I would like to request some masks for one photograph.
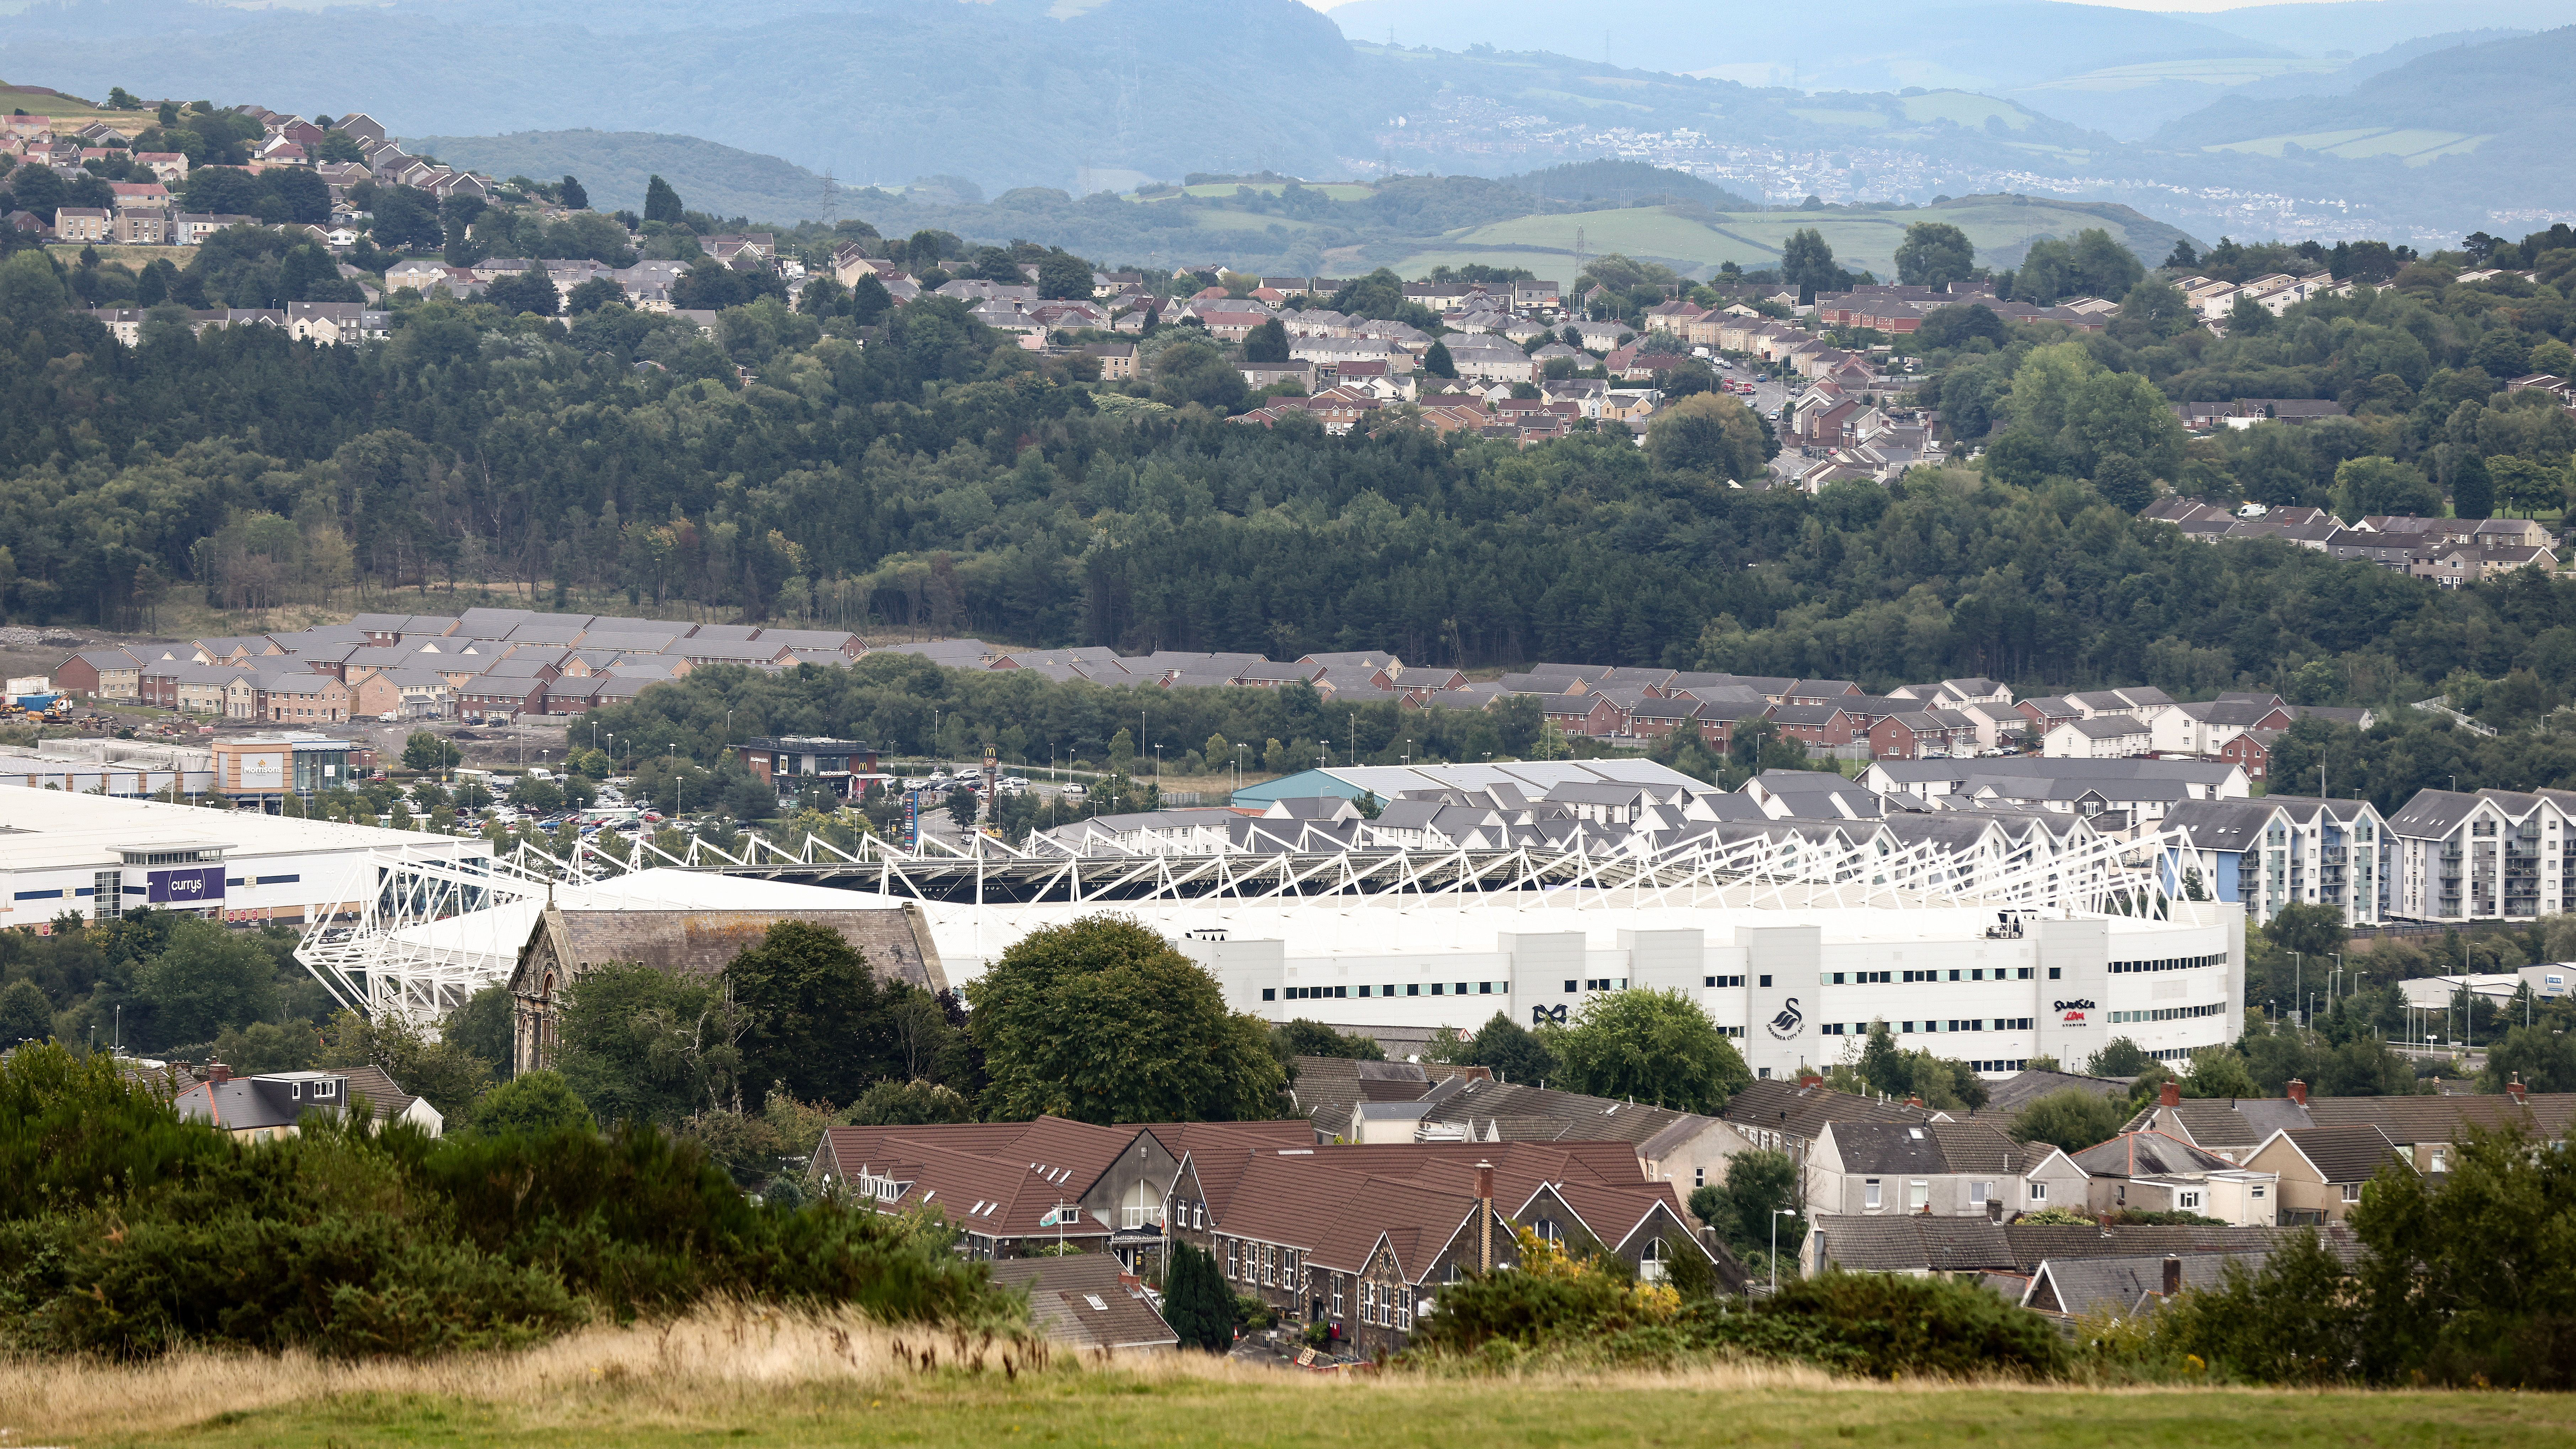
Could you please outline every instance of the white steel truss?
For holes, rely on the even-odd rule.
[[[627,873],[665,867],[800,882],[890,898],[1001,908],[1019,905],[1104,906],[1178,900],[1359,903],[1383,910],[1481,904],[1540,910],[1606,911],[1652,907],[1760,909],[1984,907],[2008,922],[2020,914],[2161,916],[2180,872],[2180,834],[2162,831],[2131,842],[2097,838],[2052,853],[2034,846],[2003,862],[1964,859],[1932,842],[1897,849],[1880,838],[1854,843],[1828,824],[1794,821],[1723,838],[1705,834],[1655,850],[1632,840],[1605,848],[1579,840],[1566,849],[1388,848],[1194,854],[1039,855],[981,836],[968,849],[932,840],[912,852],[871,839],[854,853],[810,835],[792,846],[749,833],[732,853],[695,839],[678,854],[641,840],[614,851],[583,842],[566,859],[525,844],[502,858],[426,856],[399,850],[362,856],[341,899],[363,903],[354,914],[310,922],[296,955],[344,1007],[429,1022],[507,973],[493,963],[516,956],[530,917],[498,908],[546,898],[597,909],[635,904],[612,884]],[[419,929],[480,914],[491,930],[520,933],[509,941]]]

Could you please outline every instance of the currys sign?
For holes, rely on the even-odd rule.
[[[226,878],[224,866],[151,871],[146,879],[149,904],[179,906],[218,904],[224,899]]]

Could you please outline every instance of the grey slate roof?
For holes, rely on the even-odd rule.
[[[2162,1305],[2167,1257],[2158,1254],[2116,1257],[2053,1259],[2039,1265],[2026,1289],[2023,1306],[2076,1319],[2101,1310],[2125,1317]],[[2182,1289],[2211,1289],[2222,1285],[2229,1262],[2242,1262],[2250,1270],[2260,1268],[2268,1252],[2251,1253],[2178,1255]]]
[[[2288,1131],[2285,1136],[2318,1171],[2324,1182],[2338,1184],[2368,1181],[2390,1160],[2401,1161],[2389,1136],[2376,1125],[2363,1124],[2328,1127],[2313,1127]]]

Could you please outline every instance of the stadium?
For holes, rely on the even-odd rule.
[[[795,846],[751,836],[737,856],[695,842],[679,857],[639,844],[622,857],[585,851],[566,862],[527,851],[490,864],[378,855],[361,910],[311,928],[300,956],[351,1005],[433,1018],[477,988],[507,979],[546,902],[560,910],[899,909],[916,912],[946,980],[966,983],[1029,931],[1104,911],[1141,919],[1212,973],[1235,1009],[1279,1021],[1303,1017],[1378,1036],[1398,1056],[1440,1027],[1472,1031],[1498,1013],[1523,1024],[1568,1021],[1596,994],[1636,988],[1684,992],[1730,1034],[1758,1075],[1783,1077],[1855,1056],[1870,1021],[1883,1018],[1905,1043],[2004,1076],[2039,1055],[2077,1063],[2119,1036],[2168,1062],[2234,1039],[2243,1014],[2243,908],[2176,898],[2155,883],[2175,879],[2164,838],[2113,841],[1967,879],[1938,851],[1885,853],[1789,828],[1593,854],[1582,848],[1481,851],[1382,849],[1241,856],[1030,857],[987,842],[910,853],[874,842],[855,856],[811,838]]]

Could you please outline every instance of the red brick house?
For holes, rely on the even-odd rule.
[[[2257,729],[2235,736],[2220,747],[2218,758],[2243,768],[2248,779],[2262,779],[2268,777],[2271,747],[2284,731],[2276,729]]]
[[[542,678],[477,675],[456,689],[456,709],[459,717],[544,713],[548,681]]]
[[[1719,700],[1703,701],[1696,717],[1703,742],[1719,752],[1731,751],[1733,732],[1744,721],[1769,717],[1774,707],[1767,701]]]
[[[53,672],[53,682],[56,688],[78,695],[110,699],[138,697],[141,663],[124,649],[102,648],[75,652],[57,665]]]
[[[1879,718],[1867,731],[1873,759],[1917,759],[1929,756],[1952,757],[1974,750],[1976,739],[1974,723],[1949,711],[1896,712]]]
[[[1802,705],[1813,706],[1839,702],[1843,697],[1862,694],[1858,685],[1850,681],[1836,680],[1802,679],[1794,682],[1784,688],[1776,701],[1783,705]]]
[[[2040,696],[2020,700],[2012,706],[2030,722],[2025,735],[2034,740],[2042,738],[2051,728],[2087,717],[2084,710],[2072,700],[2061,696]]]
[[[1856,737],[1852,718],[1840,708],[1830,705],[1784,704],[1775,709],[1771,715],[1781,737],[1799,740],[1809,745],[1836,746],[1849,744]]]
[[[1607,736],[1618,732],[1624,714],[1616,703],[1600,695],[1568,693],[1536,696],[1546,719],[1567,735]]]
[[[1647,698],[1637,702],[1628,711],[1627,732],[1637,738],[1655,738],[1692,725],[1703,707],[1698,701],[1690,699]]]

